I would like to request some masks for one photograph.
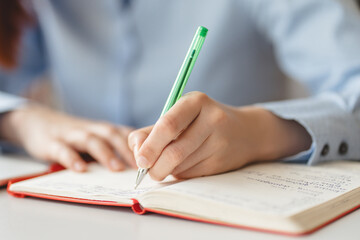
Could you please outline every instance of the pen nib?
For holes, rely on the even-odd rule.
[[[139,168],[137,173],[136,182],[134,188],[135,189],[136,189],[143,179],[148,171],[148,169],[140,168]]]

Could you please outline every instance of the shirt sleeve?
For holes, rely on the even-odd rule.
[[[259,105],[282,118],[294,120],[302,124],[312,137],[312,147],[302,155],[293,156],[294,159],[305,159],[310,164],[328,160],[353,159],[360,159],[360,19],[360,15],[354,1],[350,0],[296,0],[280,1],[257,0],[249,2],[249,8],[255,23],[259,29],[272,44],[280,66],[289,76],[305,84],[311,93],[311,98],[265,103]]]

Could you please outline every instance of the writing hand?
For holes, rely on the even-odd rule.
[[[219,103],[200,92],[192,92],[184,96],[163,116],[159,119],[155,125],[134,131],[129,136],[128,146],[133,150],[139,167],[150,168],[149,173],[154,180],[162,180],[170,174],[178,178],[189,178],[220,173],[239,168],[250,162],[266,160],[273,160],[294,154],[308,148],[311,143],[311,137],[301,125],[294,121],[281,119],[265,109],[253,106],[240,108],[232,107]]]

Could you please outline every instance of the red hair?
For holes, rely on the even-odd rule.
[[[18,50],[21,38],[23,28],[31,21],[30,17],[19,0],[0,0],[0,63],[4,68],[11,69],[17,66],[17,62]]]

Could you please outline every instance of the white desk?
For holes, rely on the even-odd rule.
[[[240,239],[268,240],[277,239],[283,240],[288,239],[294,239],[298,240],[308,239],[345,240],[349,239],[360,240],[360,210],[350,214],[311,235],[293,238],[289,237],[250,231],[190,221],[184,220],[153,214],[148,214],[140,216],[133,213],[130,209],[115,207],[103,207],[80,204],[75,204],[30,198],[22,199],[15,198],[7,194],[5,189],[0,189],[0,240],[18,240],[23,239],[36,240],[49,239],[56,240],[79,239],[83,240],[132,239],[146,240],[159,239],[175,240],[196,239],[219,239],[223,240]]]

